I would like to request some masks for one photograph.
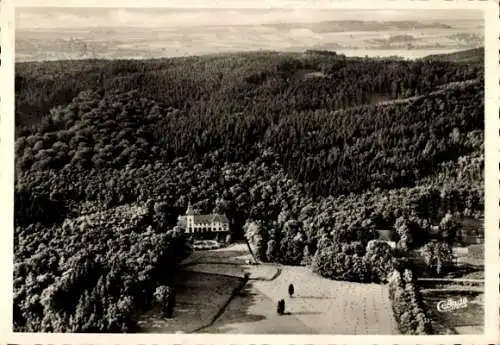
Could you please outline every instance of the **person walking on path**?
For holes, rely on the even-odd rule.
[[[285,312],[285,301],[282,299],[278,301],[277,309],[277,313],[280,315],[283,315]]]
[[[292,284],[290,284],[288,288],[288,292],[290,297],[293,297],[294,291],[294,285]]]

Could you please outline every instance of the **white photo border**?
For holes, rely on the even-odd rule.
[[[2,222],[2,238],[0,245],[2,278],[0,284],[0,342],[14,344],[149,344],[338,344],[459,344],[463,343],[486,344],[500,343],[499,289],[500,257],[499,253],[500,239],[499,219],[500,199],[499,190],[500,148],[499,143],[500,127],[499,46],[500,30],[499,3],[492,0],[460,1],[440,0],[370,0],[296,0],[292,1],[276,0],[154,0],[107,0],[105,4],[98,0],[15,0],[0,0],[1,53],[0,80],[0,181],[2,190],[1,197],[0,218]],[[14,146],[14,59],[15,53],[14,12],[16,6],[24,7],[39,6],[141,8],[156,7],[193,8],[316,8],[349,9],[480,9],[484,11],[485,35],[485,166],[484,173],[485,191],[485,333],[480,335],[430,335],[422,336],[400,335],[270,335],[178,334],[84,334],[12,333],[13,240]]]

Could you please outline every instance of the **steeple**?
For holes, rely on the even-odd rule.
[[[190,201],[189,200],[188,206],[186,211],[186,215],[194,215],[195,213]]]

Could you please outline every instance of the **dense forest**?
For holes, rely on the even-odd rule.
[[[265,52],[137,61],[94,60],[21,63],[16,65],[15,320],[16,329],[64,331],[121,331],[133,329],[133,312],[148,305],[156,284],[158,266],[171,266],[173,277],[176,263],[189,252],[176,242],[183,240],[174,223],[189,201],[204,211],[219,210],[229,217],[234,239],[248,235],[260,260],[294,264],[311,264],[318,273],[333,279],[361,281],[384,281],[390,268],[384,265],[386,249],[378,239],[377,229],[392,229],[400,251],[424,245],[432,239],[445,243],[459,243],[467,236],[456,223],[457,216],[481,217],[483,212],[484,118],[484,75],[481,51],[475,51],[471,60],[437,56],[418,60],[351,58],[332,52],[310,51],[301,54]],[[112,296],[126,296],[126,300],[114,301]],[[108,291],[114,286],[121,286],[124,291]]]

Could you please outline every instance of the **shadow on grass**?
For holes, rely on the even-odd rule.
[[[322,314],[319,312],[306,311],[300,312],[290,312],[288,311],[283,314],[285,315],[317,315]]]
[[[272,280],[282,272],[278,267],[272,279],[248,276],[243,277],[229,276],[217,273],[204,273],[181,269],[176,278],[179,292],[183,291],[185,297],[183,306],[190,310],[182,311],[183,318],[179,326],[188,329],[186,333],[275,333],[277,329],[281,333],[314,333],[303,324],[290,313],[291,317],[287,318],[280,318],[276,312],[276,302],[261,293],[253,287],[252,280]],[[196,252],[183,266],[191,266],[199,263],[220,265],[221,261],[228,267],[238,262],[247,260],[239,260],[245,257],[245,251],[228,249],[230,250]],[[231,279],[239,279],[243,284],[233,288],[228,285]],[[215,307],[219,310],[208,319],[205,309]],[[204,324],[197,327],[186,327],[185,322],[191,322]],[[181,303],[177,307],[178,319],[173,321],[179,323]],[[204,320],[199,319],[204,315]],[[227,290],[231,290],[230,295]],[[196,309],[196,304],[200,305]]]
[[[167,319],[163,316],[158,306],[140,313],[137,317],[139,325],[139,332],[144,333],[172,333],[178,331],[185,333],[195,332],[208,326],[214,322],[223,312],[230,300],[232,294],[242,288],[245,281],[243,278],[212,274],[180,270],[175,277],[176,293],[176,303],[173,314],[173,318]]]
[[[191,256],[187,262],[198,262],[200,263],[214,261],[230,263],[234,263],[245,264],[246,259],[242,257],[249,254],[239,250],[207,250],[205,251],[195,251]]]
[[[204,328],[202,331],[212,333],[218,333],[229,325],[232,324],[240,324],[256,322],[266,319],[264,315],[255,314],[250,312],[251,307],[256,304],[257,300],[258,294],[252,292],[251,283],[247,283],[242,289],[235,293],[234,298],[229,304],[224,312],[215,322],[212,326]]]
[[[276,302],[254,290],[250,281],[246,286],[238,293],[218,320],[212,326],[202,330],[203,333],[234,333],[253,334],[257,333],[266,334],[312,334],[315,332],[303,324],[297,317],[299,315],[312,315],[320,313],[306,311],[302,312],[287,311],[282,315],[278,314],[276,308]]]

